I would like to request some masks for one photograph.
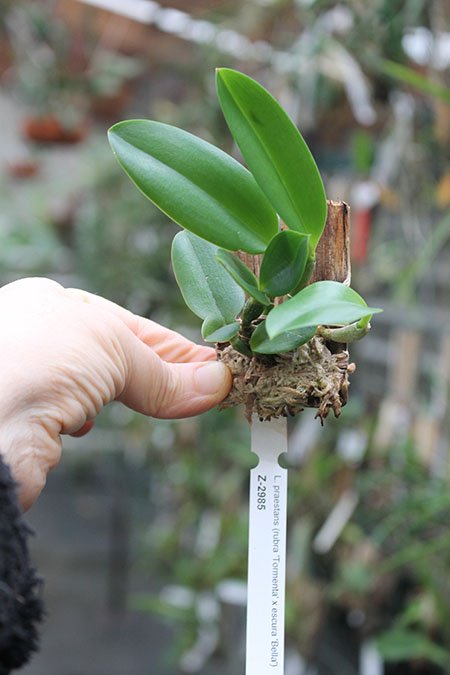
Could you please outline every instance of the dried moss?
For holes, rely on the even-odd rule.
[[[349,364],[348,351],[332,353],[323,339],[314,337],[311,341],[294,351],[279,355],[247,357],[238,352],[230,345],[217,345],[218,358],[229,367],[233,375],[233,385],[230,393],[221,405],[221,409],[244,404],[246,416],[249,420],[252,414],[256,414],[263,420],[285,416],[295,415],[307,407],[318,409],[317,415],[322,421],[332,409],[337,418],[347,401],[349,383],[348,376],[355,368],[354,364]]]

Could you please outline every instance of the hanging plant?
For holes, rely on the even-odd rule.
[[[346,400],[349,366],[347,352],[329,349],[330,340],[341,343],[358,339],[368,332],[371,315],[382,310],[369,307],[358,293],[343,283],[326,280],[309,284],[316,263],[316,250],[326,224],[327,202],[321,177],[311,153],[299,131],[272,95],[253,79],[235,70],[220,68],[216,73],[217,95],[227,123],[248,168],[218,148],[185,131],[156,121],[132,120],[118,123],[109,130],[109,142],[120,164],[137,187],[170,218],[184,228],[172,241],[172,263],[175,276],[187,306],[202,320],[202,338],[217,345],[218,357],[231,368],[234,379],[233,389],[223,405],[245,404],[247,415],[255,413],[262,419],[297,413],[305,407],[316,407],[321,418],[325,418],[331,408],[337,416]]]

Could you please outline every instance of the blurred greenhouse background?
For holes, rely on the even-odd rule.
[[[170,268],[170,242],[177,228],[136,191],[115,162],[106,140],[107,126],[121,119],[144,116],[180,126],[235,154],[214,93],[215,66],[239,68],[265,85],[283,104],[307,140],[318,163],[330,199],[345,199],[352,207],[352,284],[372,306],[384,307],[367,338],[350,349],[358,368],[352,380],[351,398],[340,419],[319,424],[311,410],[290,421],[286,675],[436,675],[450,672],[450,534],[449,445],[450,317],[450,2],[444,0],[135,0],[2,0],[0,7],[0,172],[0,284],[36,274],[96,292],[199,341],[198,322],[184,307]],[[199,418],[174,422],[148,420],[113,403],[102,413],[93,431],[83,439],[64,439],[64,457],[28,518],[36,533],[32,543],[34,560],[44,578],[48,611],[40,653],[22,672],[27,675],[177,675],[242,675],[244,664],[249,429],[241,411],[212,412]]]

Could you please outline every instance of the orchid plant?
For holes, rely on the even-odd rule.
[[[130,120],[117,123],[108,132],[110,144],[120,164],[137,187],[162,211],[184,229],[173,238],[172,263],[176,279],[187,306],[202,320],[202,336],[206,342],[230,342],[236,350],[248,356],[289,352],[309,341],[323,326],[330,327],[326,337],[342,342],[359,338],[367,332],[371,316],[381,310],[369,307],[358,293],[343,283],[324,281],[308,284],[314,268],[316,248],[326,223],[327,204],[323,183],[312,154],[297,128],[273,96],[255,80],[238,71],[220,67],[216,72],[217,94],[226,122],[248,168],[215,146],[183,130],[157,121]],[[260,257],[259,274],[255,275],[242,261],[237,252]]]

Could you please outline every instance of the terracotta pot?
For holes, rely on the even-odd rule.
[[[83,123],[77,127],[68,129],[64,127],[58,119],[52,116],[43,116],[41,117],[30,117],[25,119],[22,124],[22,134],[26,139],[38,142],[47,143],[65,143],[69,144],[81,142],[87,136],[87,125]]]
[[[15,179],[27,179],[36,176],[39,171],[39,167],[38,163],[32,160],[24,159],[20,159],[16,160],[7,162],[7,170],[10,176]]]
[[[126,81],[116,93],[108,96],[98,96],[92,101],[90,110],[93,115],[101,120],[114,121],[122,117],[132,101],[133,93],[133,89],[132,84]]]

